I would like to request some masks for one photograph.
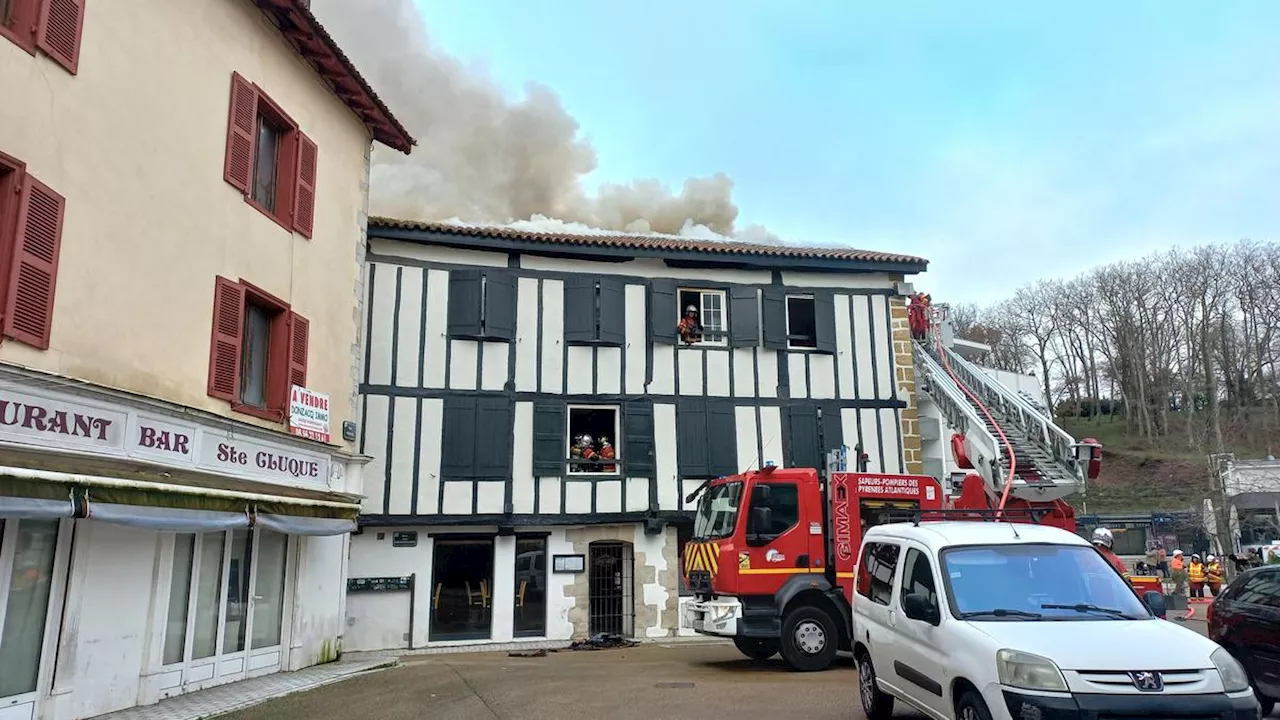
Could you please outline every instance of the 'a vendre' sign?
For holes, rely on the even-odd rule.
[[[0,382],[0,446],[7,444],[77,452],[150,462],[180,469],[190,469],[291,486],[327,489],[330,483],[331,457],[327,454],[296,448],[255,433],[233,432],[221,427],[184,418],[170,417],[109,400],[84,398],[66,393],[24,387]],[[328,440],[328,398],[323,398],[324,440]]]
[[[330,439],[329,396],[300,386],[292,385],[290,395],[289,426],[292,434],[327,443]]]

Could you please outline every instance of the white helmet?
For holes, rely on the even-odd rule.
[[[1109,549],[1113,547],[1114,539],[1112,532],[1109,529],[1100,527],[1095,529],[1092,534],[1091,542],[1096,545],[1100,545]]]
[[[1216,561],[1216,557],[1214,555],[1210,554],[1211,555],[1207,555],[1206,560],[1207,562],[1212,563]]]
[[[1179,550],[1181,549],[1176,549],[1173,554],[1176,558],[1177,557],[1183,556],[1183,551]]]

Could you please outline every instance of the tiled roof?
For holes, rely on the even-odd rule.
[[[402,126],[311,11],[308,0],[251,0],[274,23],[299,55],[309,62],[335,94],[360,117],[376,140],[392,148],[407,154],[416,143],[407,130]]]
[[[831,248],[800,246],[784,246],[696,239],[665,235],[633,235],[603,231],[598,234],[530,231],[498,226],[476,226],[437,222],[408,221],[372,216],[369,220],[370,227],[442,233],[470,237],[514,240],[573,246],[680,252],[691,252],[721,255],[742,255],[758,257],[803,258],[822,260],[917,265],[927,265],[927,259],[908,255],[847,248]]]

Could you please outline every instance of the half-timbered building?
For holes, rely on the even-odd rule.
[[[505,642],[525,638],[557,640],[601,632],[657,638],[679,632],[680,549],[694,526],[692,494],[704,480],[763,466],[817,466],[830,448],[861,449],[871,471],[919,472],[921,462],[903,278],[924,271],[927,261],[906,255],[856,250],[731,244],[659,236],[569,235],[376,219],[370,220],[366,347],[360,415],[360,452],[375,458],[365,470],[365,499],[350,558],[351,577],[414,576],[413,616],[403,593],[351,593],[345,647],[360,650],[461,642]]]

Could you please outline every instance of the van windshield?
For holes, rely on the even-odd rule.
[[[693,540],[717,539],[727,537],[733,533],[738,515],[742,485],[740,480],[710,487],[703,496],[695,518]]]
[[[1130,587],[1092,547],[1044,544],[1017,544],[1013,545],[965,546],[943,550],[940,557],[952,611],[957,618],[979,621],[1092,620],[1096,621],[1146,619],[1153,617]]]

